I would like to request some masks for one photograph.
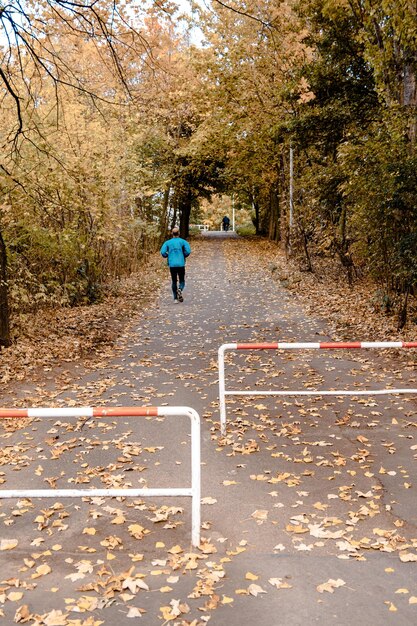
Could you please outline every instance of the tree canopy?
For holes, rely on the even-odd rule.
[[[210,4],[190,1],[190,13],[182,13],[174,1],[124,2],[68,2],[64,0],[12,1],[0,3],[0,145],[0,345],[10,343],[10,311],[53,305],[70,305],[97,300],[104,282],[134,270],[159,243],[170,226],[179,222],[183,236],[188,236],[190,219],[198,218],[200,206],[219,194],[231,195],[251,213],[257,233],[282,242],[312,270],[311,253],[336,254],[348,280],[370,272],[390,303],[399,305],[399,325],[404,324],[407,301],[417,282],[416,136],[417,120],[417,25],[415,4],[407,0],[212,0]],[[293,164],[293,224],[289,221],[290,157]],[[193,44],[192,28],[198,27],[203,43]]]

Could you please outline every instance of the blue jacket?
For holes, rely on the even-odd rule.
[[[168,263],[169,267],[185,267],[185,259],[189,256],[191,252],[191,248],[187,241],[179,237],[173,237],[173,238],[165,242],[162,246],[160,251],[162,256],[168,259]]]

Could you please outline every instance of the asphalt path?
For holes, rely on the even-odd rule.
[[[267,258],[260,258],[255,244],[224,233],[197,241],[187,265],[185,302],[173,304],[168,275],[155,304],[134,320],[112,356],[88,370],[69,368],[67,372],[49,372],[35,387],[29,380],[15,391],[18,405],[26,395],[33,404],[55,406],[90,406],[187,405],[198,411],[202,420],[202,542],[199,549],[192,548],[189,498],[101,498],[0,500],[2,582],[0,594],[4,623],[110,625],[138,621],[142,624],[213,624],[218,626],[345,625],[357,622],[366,625],[417,624],[417,521],[415,471],[417,453],[415,401],[407,396],[286,398],[236,396],[228,401],[228,426],[225,438],[219,432],[217,350],[225,342],[324,341],[333,339],[326,323],[307,314],[300,299],[272,278]],[[2,450],[0,479],[4,488],[181,487],[190,483],[190,425],[185,417],[133,418],[92,419],[34,419],[14,432],[6,427],[1,431]],[[227,356],[227,386],[236,389],[355,389],[416,386],[410,356],[367,351],[248,353]]]

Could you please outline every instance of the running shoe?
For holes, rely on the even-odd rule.
[[[177,295],[179,302],[183,302],[184,299],[183,298],[182,291],[179,287],[177,290]]]

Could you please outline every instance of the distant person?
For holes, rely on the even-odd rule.
[[[180,237],[178,227],[174,227],[172,230],[172,238],[164,242],[160,251],[162,257],[167,258],[172,280],[172,290],[174,298],[174,303],[183,302],[183,291],[185,287],[185,260],[190,255],[191,251],[189,243]]]
[[[229,229],[230,224],[230,220],[228,216],[224,216],[222,221],[223,229],[223,230],[227,232]]]

